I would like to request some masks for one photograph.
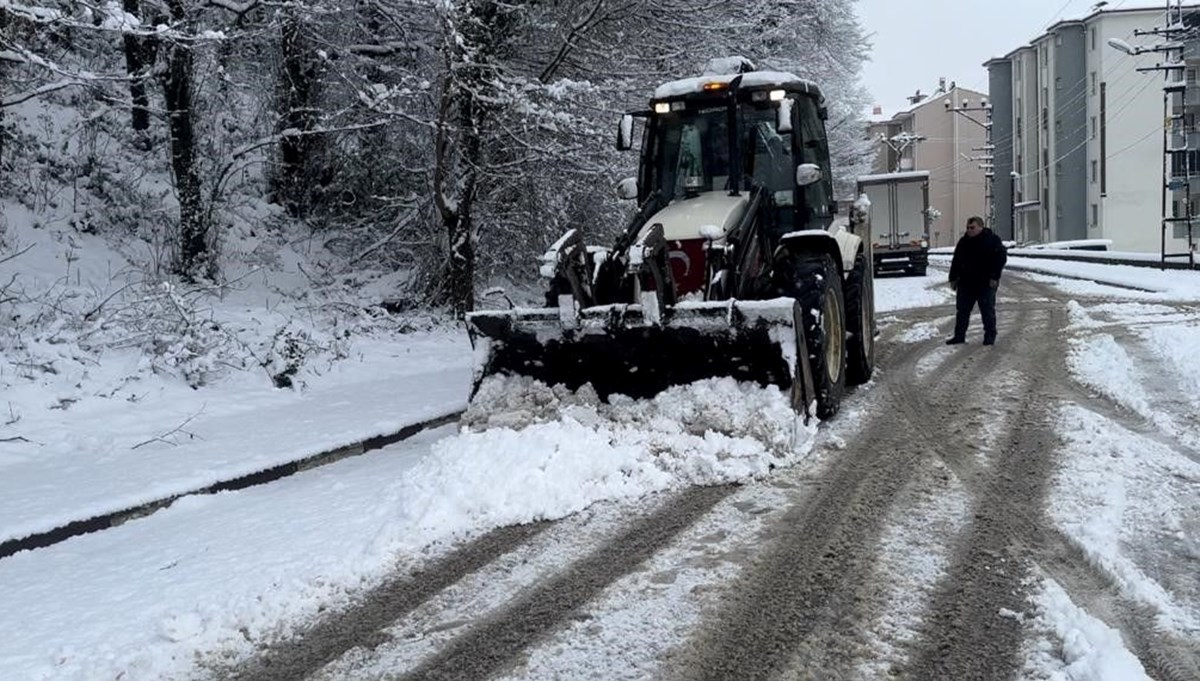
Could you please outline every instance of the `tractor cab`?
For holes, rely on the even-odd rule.
[[[719,246],[749,223],[764,232],[772,248],[782,235],[800,230],[827,229],[835,214],[827,141],[825,135],[823,99],[816,85],[787,73],[745,70],[749,62],[740,62],[733,73],[714,74],[666,83],[655,90],[650,110],[626,115],[618,131],[618,149],[632,149],[633,117],[646,119],[637,182],[637,197],[640,204],[655,203],[661,208],[648,222],[663,224],[664,237],[672,246],[672,274],[681,295],[698,290],[703,281],[709,243]]]

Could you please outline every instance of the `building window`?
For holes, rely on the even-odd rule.
[[[1094,229],[1098,227],[1098,205],[1095,203],[1091,203],[1091,225]]]
[[[1063,175],[1063,170],[1061,162],[1055,162],[1055,176],[1059,176]]]
[[[1055,36],[1055,41],[1054,41],[1056,46],[1061,46],[1063,43],[1063,39],[1061,34],[1056,33]]]
[[[1063,218],[1063,210],[1061,204],[1057,204],[1059,205],[1056,205],[1056,217],[1059,219]]]
[[[1196,84],[1197,78],[1197,69],[1193,68],[1187,68],[1186,71],[1186,82],[1188,85],[1192,85]]]
[[[1090,49],[1094,51],[1096,49],[1097,41],[1097,31],[1094,27],[1090,29]]]
[[[1090,91],[1092,96],[1096,95],[1098,91],[1097,84],[1097,75],[1095,71],[1090,72]]]
[[[1091,183],[1093,184],[1097,183],[1098,179],[1098,161],[1093,159],[1090,163],[1091,171]]]
[[[1090,138],[1094,140],[1098,134],[1098,124],[1097,119],[1094,115],[1090,120]]]
[[[1056,91],[1061,90],[1062,84],[1062,78],[1060,77],[1056,77],[1055,80],[1055,87]]]

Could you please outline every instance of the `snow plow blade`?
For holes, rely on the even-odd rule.
[[[646,315],[640,305],[623,304],[588,307],[575,315],[552,308],[475,312],[467,317],[468,330],[476,358],[472,396],[486,377],[496,374],[527,376],[550,385],[563,385],[572,391],[589,382],[603,400],[616,393],[636,398],[649,398],[670,387],[709,378],[729,376],[738,380],[776,386],[789,392],[793,409],[807,419],[814,411],[815,394],[796,301],[790,298],[761,301],[685,302],[668,308],[658,315]]]

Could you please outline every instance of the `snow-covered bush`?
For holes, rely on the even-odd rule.
[[[115,298],[103,301],[82,316],[79,342],[84,349],[94,351],[136,348],[143,352],[154,371],[178,376],[194,388],[203,386],[228,368],[244,369],[252,358],[250,352],[215,320],[204,304],[205,295],[211,292],[201,289],[181,290],[176,283],[165,281],[131,284]]]

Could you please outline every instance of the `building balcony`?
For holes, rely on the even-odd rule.
[[[1200,150],[1194,149],[1184,149],[1170,151],[1170,177],[1176,179],[1200,177]]]

